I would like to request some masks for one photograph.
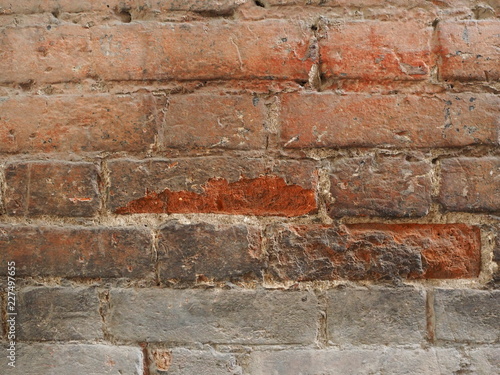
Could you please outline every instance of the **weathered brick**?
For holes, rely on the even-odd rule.
[[[500,52],[498,48],[500,41],[500,21],[496,20],[483,20],[479,21],[469,21],[447,22],[440,23],[438,27],[439,44],[441,60],[439,67],[439,74],[441,79],[448,80],[459,80],[464,81],[477,80],[488,81],[500,79],[500,66],[498,62],[500,58]]]
[[[494,343],[500,341],[500,327],[498,323],[500,320],[500,290],[494,290],[490,291],[459,289],[460,290],[444,289],[437,289],[435,293],[434,309],[435,311],[435,334],[437,339],[456,342]]]
[[[480,158],[460,157],[461,158],[446,159],[441,162],[442,167],[441,170],[442,180],[439,195],[439,200],[446,210],[453,211],[488,212],[494,212],[500,210],[500,158],[496,157],[484,157]]]
[[[69,95],[4,97],[0,98],[0,152],[17,153],[53,152],[130,151],[148,151],[152,146],[158,133],[160,118],[158,114],[165,101],[146,94],[135,94],[131,96],[119,96],[102,94],[92,95]],[[65,59],[61,56],[62,65]],[[60,59],[56,52],[55,58]]]
[[[460,364],[461,358],[458,350],[450,348],[408,349],[385,347],[373,349],[363,349],[354,347],[349,349],[339,350],[335,349],[325,350],[291,350],[269,351],[253,351],[250,355],[249,374],[256,375],[282,374],[293,375],[313,374],[330,375],[369,375],[373,374],[396,375],[408,374],[431,375],[448,375],[460,370]]]
[[[125,289],[112,289],[110,293],[110,309],[107,321],[110,334],[119,340],[186,343],[267,344],[312,344],[315,339],[318,314],[316,297],[311,292],[232,290],[210,290],[148,289],[135,290]]]
[[[89,77],[107,80],[148,80],[171,79],[183,80],[200,79],[242,79],[246,78],[307,80],[309,71],[316,58],[316,46],[307,25],[280,20],[265,20],[256,22],[164,23],[133,23],[108,26],[98,26],[87,29],[74,25],[65,25],[50,27],[6,28],[1,32],[0,43],[4,48],[0,56],[0,82],[24,82],[31,79],[40,82],[78,81]]]
[[[36,341],[57,340],[61,341],[68,340],[94,340],[103,339],[102,320],[99,311],[99,300],[95,289],[82,287],[73,288],[51,287],[28,287],[21,290],[18,294],[18,322],[18,337],[22,340]]]
[[[282,161],[272,162],[261,159],[247,158],[243,159],[222,157],[207,157],[187,159],[152,159],[144,161],[137,161],[121,159],[109,163],[111,184],[110,191],[110,209],[114,212],[122,214],[135,213],[216,213],[257,215],[298,216],[316,211],[317,205],[314,190],[317,180],[314,161]]]
[[[499,114],[500,100],[497,96],[486,94],[442,94],[430,96],[404,95],[380,95],[352,94],[343,96],[329,92],[317,93],[310,92],[304,93],[282,95],[281,128],[281,141],[284,147],[292,148],[315,147],[368,147],[385,146],[408,147],[454,147],[478,144],[499,145],[499,129],[497,119]]]
[[[189,11],[219,15],[231,14],[244,0],[219,0],[215,1],[193,0],[165,0],[154,2],[143,0],[110,0],[104,1],[100,0],[82,1],[76,2],[72,0],[46,0],[42,2],[31,2],[27,1],[13,2],[0,5],[0,14],[27,14],[47,12],[71,13],[94,12],[129,10],[132,13],[150,11],[158,12],[181,11]]]
[[[179,148],[213,148],[236,149],[263,149],[266,145],[266,134],[264,125],[265,119],[265,108],[264,101],[249,95],[194,94],[190,95],[174,95],[169,100],[168,109],[165,116],[164,141],[166,147]]]
[[[481,374],[495,374],[500,373],[500,347],[496,346],[491,347],[483,347],[472,349],[467,353],[471,363],[469,368],[472,373]]]
[[[10,375],[49,375],[84,374],[95,375],[100,374],[143,375],[143,355],[140,348],[127,346],[112,346],[100,344],[60,344],[56,343],[44,344],[34,343],[30,344],[17,344],[15,367],[8,367],[8,359],[6,355],[0,356],[0,366]]]
[[[399,278],[420,279],[471,278],[478,276],[481,262],[479,228],[459,224],[354,224],[341,226],[311,225],[278,225],[270,228],[269,270],[271,275],[280,280],[332,280],[341,279],[358,280],[367,279],[371,280]]]
[[[369,22],[349,22],[335,26],[329,27],[325,38],[320,40],[321,62],[321,69],[325,78],[346,79],[359,79],[375,81],[380,80],[422,80],[428,78],[432,61],[430,47],[432,28],[413,21],[397,22]]]
[[[131,227],[98,227],[66,226],[62,227],[50,226],[13,226],[3,224],[0,228],[0,275],[5,275],[7,271],[7,261],[16,261],[16,271],[18,276],[42,276],[107,278],[118,277],[141,278],[151,277],[153,272],[152,257],[152,242],[150,232],[141,228]]]
[[[94,216],[100,208],[100,198],[99,189],[100,181],[98,170],[94,164],[82,162],[40,161],[35,162],[19,162],[7,164],[5,175],[6,185],[5,197],[7,214],[16,216],[25,215],[51,215],[76,217],[83,216]]]
[[[430,162],[419,159],[417,155],[372,155],[359,157],[338,159],[331,162],[329,170],[331,188],[330,192],[334,202],[329,205],[329,213],[331,217],[352,216],[364,216],[371,215],[404,217],[415,216],[422,216],[428,213],[431,203],[431,169]]]
[[[159,271],[160,277],[165,280],[192,281],[202,278],[221,280],[256,279],[262,277],[262,269],[265,265],[261,247],[261,238],[260,231],[256,228],[243,225],[215,225],[204,223],[184,225],[176,221],[172,221],[163,226],[160,231],[158,249]]]
[[[151,375],[159,375],[163,374],[174,375],[190,375],[194,374],[213,375],[242,375],[242,369],[238,362],[238,358],[242,356],[239,354],[217,352],[213,349],[209,350],[194,350],[183,348],[176,348],[169,350],[156,349],[150,350]]]
[[[385,288],[374,288],[366,290],[356,290],[343,288],[328,292],[327,319],[328,340],[334,344],[345,345],[352,345],[375,344],[381,345],[416,344],[424,342],[426,334],[426,297],[423,291],[410,288],[393,289]]]

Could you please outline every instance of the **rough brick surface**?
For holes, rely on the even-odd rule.
[[[130,96],[101,95],[65,95],[4,97],[0,98],[0,151],[12,153],[60,152],[123,151],[148,151],[152,146],[158,133],[162,106],[166,103],[150,95],[137,94]]]
[[[100,180],[97,167],[91,163],[50,162],[11,163],[7,165],[5,174],[6,186],[5,197],[7,214],[16,216],[27,215],[51,215],[75,217],[84,216],[84,217],[93,216],[97,213],[100,207],[100,195],[99,190]]]
[[[407,21],[405,22],[349,22],[329,27],[326,38],[320,41],[320,47],[322,67],[325,77],[338,79],[349,78],[371,80],[420,80],[428,77],[432,62],[429,42],[433,29],[415,22]]]
[[[0,230],[1,275],[6,275],[8,261],[16,261],[18,276],[43,276],[109,278],[115,277],[146,278],[150,277],[153,270],[152,257],[152,241],[150,231],[134,227],[94,227],[72,226],[59,227],[53,226],[21,226],[1,225]]]
[[[328,340],[335,344],[351,344],[355,345],[372,344],[417,344],[425,341],[426,327],[425,292],[412,289],[384,289],[355,290],[349,289],[339,289],[331,291],[327,294],[328,298],[327,316],[328,334]]]
[[[342,96],[336,93],[326,92],[321,93],[303,92],[304,93],[284,95],[282,99],[281,124],[282,122],[281,141],[286,148],[319,147],[366,147],[387,146],[410,147],[452,147],[481,144],[498,144],[498,118],[500,101],[497,96],[485,94],[466,94],[425,96],[409,95],[379,95],[353,94]]]
[[[316,184],[317,175],[312,161],[289,161],[269,163],[262,159],[241,159],[220,157],[208,158],[161,160],[157,159],[146,161],[118,160],[110,162],[111,180],[110,196],[111,200],[111,210],[119,214],[138,213],[216,213],[258,215],[299,216],[316,211],[317,205],[313,188]]]
[[[307,80],[309,71],[317,55],[317,47],[312,34],[306,25],[279,20],[266,20],[253,23],[236,22],[156,23],[134,23],[110,26],[98,26],[87,29],[72,24],[51,27],[49,31],[44,27],[31,27],[19,29],[5,28],[0,35],[0,42],[4,47],[0,57],[0,82],[25,82],[31,80],[42,82],[78,81],[89,77],[107,80],[145,80],[168,79],[186,80],[195,79],[240,79],[251,78]]]
[[[16,367],[7,367],[7,356],[0,356],[0,366],[10,374],[21,375],[85,374],[94,375],[100,374],[143,375],[143,355],[140,347],[122,346],[112,346],[100,344],[61,344],[57,343],[43,344],[18,344],[17,351]]]
[[[435,314],[436,338],[442,340],[458,342],[487,343],[499,342],[500,338],[500,327],[498,323],[500,318],[500,291],[496,290],[490,291],[459,289],[455,290],[449,289],[436,289],[434,306]]]
[[[20,290],[18,304],[18,333],[21,340],[37,341],[56,340],[62,341],[75,340],[94,340],[103,339],[102,321],[99,311],[99,301],[96,289],[80,287],[74,288],[28,287]]]
[[[500,35],[498,31],[500,28],[500,20],[482,20],[476,21],[444,22],[440,24],[438,30],[440,50],[442,62],[439,67],[440,78],[447,80],[452,80],[456,79],[465,81],[474,80],[491,81],[500,79],[500,68],[498,62],[500,58],[500,52],[498,48],[500,41]]]
[[[248,95],[237,95],[206,94],[202,95],[195,94],[191,95],[177,95],[170,98],[165,118],[164,138],[166,147],[181,148],[212,148],[235,149],[263,149],[266,145],[265,116],[266,108],[262,99]]]
[[[472,158],[463,157],[459,158],[447,159],[442,161],[442,180],[439,195],[439,200],[445,209],[452,211],[483,212],[492,212],[500,210],[500,158],[494,157]]]
[[[479,229],[461,224],[438,225],[400,224],[356,224],[336,227],[321,225],[286,225],[276,226],[270,230],[270,240],[271,244],[269,270],[274,277],[281,280],[328,280],[345,279],[356,280],[369,279],[373,280],[399,278],[419,279],[424,278],[468,278],[477,277],[480,271],[481,255],[480,250],[481,246]]]
[[[151,371],[152,375],[159,375],[167,373],[170,375],[189,375],[193,374],[216,375],[242,375],[242,367],[237,363],[240,355],[231,353],[225,353],[217,352],[210,347],[211,350],[193,350],[182,348],[175,348],[171,350],[150,350]]]
[[[108,319],[109,332],[117,339],[124,340],[156,342],[160,341],[180,343],[199,342],[205,343],[262,344],[312,344],[316,335],[316,323],[319,316],[316,297],[311,292],[294,292],[235,290],[190,290],[150,289],[144,290],[112,289],[110,293],[110,315]]]
[[[170,222],[161,228],[158,247],[159,271],[160,277],[165,280],[180,281],[194,281],[198,279],[232,280],[245,279],[259,279],[262,275],[262,269],[265,265],[264,257],[262,253],[260,232],[257,228],[240,225],[214,225],[205,223],[185,225],[178,222]]]
[[[366,349],[352,348],[348,350],[296,350],[270,351],[257,351],[252,353],[249,369],[249,373],[253,375],[283,374],[292,375],[312,374],[331,375],[367,375],[379,373],[389,375],[414,374],[431,375],[445,375],[460,370],[460,355],[456,349],[438,348],[432,348],[428,350],[418,349],[402,349],[385,347],[378,349]]]
[[[329,213],[331,217],[352,216],[365,216],[369,215],[382,216],[396,216],[400,217],[415,216],[423,216],[428,213],[431,202],[431,165],[429,161],[424,161],[411,155],[386,156],[382,155],[367,155],[369,156],[338,159],[331,162],[329,169],[331,187],[330,192],[334,202],[329,205]]]

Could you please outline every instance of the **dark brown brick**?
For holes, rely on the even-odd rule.
[[[113,212],[124,214],[133,213],[187,213],[206,212],[233,214],[296,216],[316,211],[317,205],[314,191],[317,179],[314,161],[279,161],[273,162],[262,159],[246,158],[206,157],[187,159],[154,159],[143,161],[120,159],[109,163],[111,183],[110,194],[110,207]]]
[[[378,154],[360,157],[339,159],[332,162],[329,168],[331,188],[330,192],[334,201],[328,208],[330,216],[334,217],[349,216],[365,216],[369,215],[405,217],[412,216],[422,216],[428,213],[431,202],[431,169],[430,162],[420,160],[416,157],[411,155],[382,155]]]
[[[215,93],[209,94],[174,95],[169,100],[168,109],[165,116],[164,138],[165,146],[175,148],[213,148],[236,149],[263,149],[266,144],[266,136],[264,124],[265,118],[265,108],[264,101],[249,95],[224,95]]]
[[[439,67],[440,78],[447,80],[455,80],[468,81],[472,80],[491,81],[500,80],[500,65],[498,62],[500,58],[500,52],[498,48],[500,41],[500,21],[496,20],[485,20],[477,21],[443,22],[439,24],[438,29],[441,63]]]
[[[165,104],[164,99],[157,99],[151,95],[135,94],[131,96],[119,96],[104,94],[87,95],[22,96],[7,98],[0,98],[0,152],[16,153],[57,152],[128,151],[148,151],[153,145],[158,132],[162,106]]]
[[[159,251],[158,255],[161,278],[166,280],[181,281],[191,281],[207,279],[222,280],[259,279],[262,275],[261,271],[265,264],[261,246],[261,238],[260,231],[256,228],[243,225],[214,225],[205,223],[185,225],[175,221],[167,224],[161,228],[159,239]]]
[[[77,162],[47,161],[48,162],[24,162],[7,164],[5,176],[6,184],[5,196],[7,213],[14,216],[26,215],[32,216],[41,215],[51,215],[75,217],[83,216],[85,217],[94,216],[100,208],[100,197],[99,190],[100,180],[97,167],[91,163]]]
[[[381,95],[351,94],[342,96],[333,92],[311,93],[303,93],[282,95],[281,130],[281,143],[288,148],[321,147],[370,147],[385,146],[408,147],[454,147],[479,144],[498,145],[499,126],[497,120],[499,114],[500,100],[497,96],[488,94],[462,94],[426,96],[410,95]]]
[[[7,261],[16,261],[16,272],[18,276],[37,276],[105,278],[123,277],[132,278],[143,278],[152,277],[153,268],[152,259],[152,246],[151,233],[147,230],[134,227],[94,227],[72,226],[59,227],[53,226],[21,226],[1,225],[0,230],[0,275],[5,275],[7,271]]]
[[[441,173],[442,177],[441,186],[439,194],[439,200],[446,210],[453,211],[484,212],[494,212],[500,210],[500,158],[494,157],[486,157],[478,158],[463,157],[459,158],[447,159],[442,161],[442,169]]]
[[[355,224],[338,226],[312,225],[283,225],[270,228],[270,247],[269,269],[274,278],[281,280],[335,280],[339,279],[356,280],[374,280],[399,278],[420,279],[467,278],[478,277],[481,261],[481,245],[479,228],[460,224]]]

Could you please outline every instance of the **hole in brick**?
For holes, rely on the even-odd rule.
[[[31,90],[34,84],[34,80],[31,79],[27,81],[22,83],[19,83],[19,87],[24,91],[28,91]]]
[[[439,22],[439,19],[435,19],[432,23],[432,27],[435,28],[436,28]]]
[[[297,82],[299,83],[298,84],[302,86],[304,86],[309,82],[305,80],[301,80]]]
[[[123,23],[130,23],[132,19],[132,17],[129,11],[125,10],[123,10],[119,12],[118,15]]]
[[[59,10],[54,10],[52,13],[53,16],[57,19],[59,18],[60,12]]]
[[[266,7],[264,3],[262,1],[258,0],[254,0],[255,5],[257,5],[257,6],[265,8]]]
[[[312,25],[311,28],[311,30],[316,31],[318,30],[318,27],[316,25]]]

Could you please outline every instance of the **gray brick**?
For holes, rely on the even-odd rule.
[[[5,374],[14,375],[111,375],[143,375],[143,356],[140,348],[119,346],[110,346],[98,344],[89,345],[75,344],[62,345],[58,344],[17,344],[15,367],[8,367],[8,359],[5,355],[0,356],[0,369],[5,370]]]
[[[329,341],[338,344],[397,344],[420,343],[425,339],[426,329],[426,309],[425,292],[411,288],[397,289],[379,288],[365,290],[355,289],[341,289],[333,290],[328,293],[327,322]]]
[[[242,375],[242,369],[238,362],[238,358],[239,354],[217,352],[213,349],[209,350],[192,350],[184,348],[175,348],[171,350],[150,350],[150,361],[152,364],[150,368],[151,375],[191,375],[195,374],[212,375]]]
[[[18,335],[21,340],[43,341],[48,340],[90,340],[103,338],[102,321],[99,311],[99,302],[96,290],[92,288],[69,288],[27,287],[18,293]]]
[[[441,289],[437,289],[435,295],[435,302],[434,306],[435,312],[436,338],[449,341],[487,343],[498,342],[500,338],[500,290],[485,291],[481,290],[469,290],[463,289],[459,290]]]
[[[460,357],[458,351],[454,349],[433,348],[428,350],[418,349],[402,349],[382,347],[373,350],[353,348],[346,350],[295,350],[256,352],[251,353],[248,374],[255,375],[369,375],[377,374],[394,375],[449,375],[460,369]]]
[[[468,352],[468,356],[470,359],[470,371],[475,374],[500,374],[500,347],[484,347],[473,349]]]
[[[129,289],[112,289],[110,293],[110,306],[108,322],[108,330],[117,340],[188,343],[198,342],[256,344],[301,344],[312,343],[315,339],[318,314],[316,297],[312,293],[302,292],[235,290],[200,290],[144,289],[137,290]]]

